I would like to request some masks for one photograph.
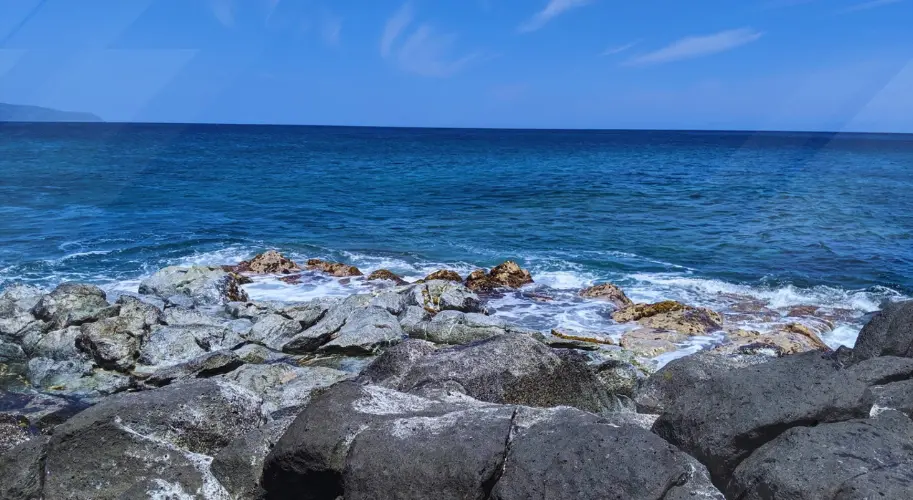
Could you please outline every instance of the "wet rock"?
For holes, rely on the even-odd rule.
[[[598,378],[586,358],[571,351],[553,350],[528,336],[522,335],[502,335],[468,345],[436,350],[414,360],[410,369],[405,374],[382,383],[403,391],[425,394],[453,392],[462,393],[481,401],[545,407],[567,405],[594,412],[609,411],[619,408],[619,403]],[[396,363],[406,364],[407,352],[383,353],[378,363],[385,357],[400,357]]]
[[[88,405],[73,399],[53,396],[39,393],[15,393],[0,391],[0,419],[5,419],[9,422],[15,422],[17,427],[27,434],[50,434],[54,428],[88,406]]]
[[[913,357],[913,301],[903,301],[905,302],[892,303],[876,314],[872,318],[862,329],[857,339],[853,350],[857,358],[866,359],[878,356],[890,356]]]
[[[330,386],[340,381],[352,377],[348,373],[325,367],[299,367],[281,363],[261,365],[246,365],[225,375],[224,379],[243,387],[264,399],[264,413],[270,414],[272,418],[278,418],[284,415],[294,415],[310,401],[311,394],[316,390]]]
[[[648,328],[670,330],[690,335],[702,334],[722,329],[723,319],[719,314],[709,309],[693,307],[674,301],[666,301],[653,304],[636,304],[612,313],[612,318],[619,323],[635,321]]]
[[[191,299],[194,306],[217,305],[234,301],[248,301],[247,295],[240,287],[240,283],[237,275],[225,271],[220,268],[200,266],[184,267],[172,266],[160,270],[140,283],[138,292],[145,295],[152,295],[169,300],[173,296],[178,296],[182,295]]]
[[[158,387],[168,385],[176,381],[195,378],[207,378],[231,372],[245,363],[233,351],[221,350],[208,353],[184,363],[159,370],[151,374],[144,382],[149,385]]]
[[[205,380],[112,397],[80,413],[58,427],[48,444],[45,471],[44,497],[49,499],[60,498],[86,498],[111,499],[142,496],[149,485],[167,486],[173,496],[178,492],[203,498],[226,497],[223,489],[208,471],[210,458],[235,439],[260,425],[260,400],[247,391],[223,382]]]
[[[300,271],[301,269],[296,263],[274,250],[270,250],[255,256],[249,260],[240,262],[237,266],[230,266],[228,270],[238,273],[269,274],[288,274],[292,272]]]
[[[758,449],[736,469],[728,489],[732,498],[755,500],[771,498],[771,492],[776,492],[776,498],[806,499],[867,498],[909,498],[913,491],[913,480],[911,454],[913,447],[913,424],[907,416],[894,412],[888,412],[875,418],[824,424],[812,427],[793,427]]]
[[[433,314],[443,311],[450,310],[473,313],[485,313],[486,311],[477,295],[461,284],[450,281],[434,280],[413,287],[411,293],[412,299],[408,305],[418,305]]]
[[[368,281],[390,281],[395,283],[398,285],[403,285],[408,283],[406,281],[396,274],[386,269],[378,269],[369,274],[367,278]]]
[[[245,338],[249,341],[255,342],[266,346],[275,350],[281,350],[284,345],[297,334],[304,330],[300,321],[290,319],[283,315],[274,313],[260,317],[256,323],[252,326],[250,331]]]
[[[357,309],[350,314],[341,328],[330,336],[331,340],[319,348],[320,352],[354,355],[365,355],[372,354],[381,348],[396,344],[402,340],[405,335],[396,317],[383,308],[372,306]]]
[[[641,356],[652,358],[664,353],[675,351],[679,349],[679,345],[688,340],[688,335],[675,331],[654,329],[650,328],[639,328],[624,333],[621,338],[620,343],[621,347]]]
[[[7,500],[32,500],[42,498],[42,483],[44,476],[44,467],[48,437],[41,436],[19,445],[9,450],[3,450],[0,454],[0,498]]]
[[[654,425],[655,432],[704,463],[717,481],[725,481],[740,462],[756,449],[791,427],[838,421],[867,416],[874,400],[867,384],[833,357],[814,352],[810,352],[771,360],[767,362],[717,373],[697,385],[679,387],[680,393],[665,407],[664,412]],[[662,370],[655,375],[662,376]]]
[[[362,272],[358,268],[354,266],[336,262],[330,262],[319,259],[308,259],[306,266],[308,270],[315,270],[337,277],[343,277],[362,276]]]
[[[282,352],[293,353],[303,353],[312,352],[331,339],[332,335],[336,333],[342,328],[350,314],[356,310],[365,306],[374,298],[367,294],[359,294],[350,296],[329,308],[319,321],[311,327],[296,335],[282,347]]]
[[[625,294],[621,288],[611,283],[604,283],[585,288],[579,292],[580,297],[606,301],[612,303],[616,308],[621,309],[630,306],[634,304]]]
[[[0,456],[19,445],[30,440],[34,434],[29,430],[27,422],[14,415],[0,414]],[[0,404],[3,403],[2,399],[6,394],[0,391]],[[0,472],[0,477],[2,477],[2,472]]]
[[[286,417],[268,423],[241,436],[233,441],[219,452],[213,459],[211,469],[213,474],[233,498],[244,499],[257,499],[265,497],[266,492],[260,485],[264,460],[281,436],[292,422],[293,417]]]
[[[813,332],[800,324],[789,324],[777,332],[761,333],[756,331],[738,330],[728,332],[727,342],[713,349],[714,353],[727,354],[769,353],[774,356],[781,356],[816,350],[827,351],[831,349]]]
[[[512,261],[507,261],[494,268],[486,274],[483,270],[477,270],[472,272],[466,280],[466,285],[470,290],[477,291],[488,291],[500,288],[518,288],[522,286],[533,282],[529,272]]]
[[[686,392],[689,388],[702,386],[705,381],[711,380],[731,370],[755,365],[767,362],[770,358],[763,356],[729,356],[717,355],[706,352],[700,352],[670,362],[647,378],[639,387],[634,396],[638,412],[645,413],[661,413],[668,407],[672,406],[680,395]]]
[[[57,329],[80,325],[84,323],[116,315],[120,309],[114,308],[107,302],[105,292],[95,286],[72,283],[63,283],[49,294],[41,297],[32,310],[32,314],[37,318],[48,323],[50,328]]]
[[[436,280],[456,282],[462,283],[463,279],[456,271],[450,270],[438,270],[427,275],[422,281],[425,282]]]
[[[690,498],[723,499],[722,494],[713,487],[703,466],[650,432],[631,426],[612,425],[592,415],[566,408],[535,411],[521,408],[515,421],[502,473],[492,491],[491,498],[501,500],[537,498],[624,499],[655,499]],[[605,462],[606,457],[611,457],[611,464]]]

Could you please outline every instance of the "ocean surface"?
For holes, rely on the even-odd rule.
[[[50,287],[62,281],[93,282],[113,292],[135,290],[141,278],[168,264],[230,264],[272,247],[296,259],[325,258],[356,264],[365,272],[384,267],[414,279],[444,266],[464,273],[512,258],[531,270],[536,284],[493,300],[492,312],[531,327],[597,331],[617,335],[627,327],[612,324],[609,305],[579,299],[575,293],[585,285],[608,280],[620,284],[635,301],[674,299],[733,313],[727,323],[767,331],[788,320],[792,306],[815,305],[828,312],[827,343],[851,345],[867,316],[884,302],[913,296],[913,136],[796,133],[624,131],[541,131],[116,124],[0,124],[0,287],[19,281]],[[369,286],[357,279],[347,283],[313,275],[297,286],[266,278],[245,287],[254,299],[297,301],[321,295],[355,293]],[[701,338],[682,348],[695,349],[719,339]]]

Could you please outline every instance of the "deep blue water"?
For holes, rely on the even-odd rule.
[[[173,125],[3,125],[0,135],[0,284],[21,279],[47,285],[67,278],[105,283],[135,279],[169,263],[231,261],[271,247],[300,257],[317,256],[348,260],[367,268],[386,265],[407,273],[446,263],[464,269],[515,258],[555,286],[610,278],[644,291],[682,287],[709,293],[743,289],[841,295],[866,292],[874,302],[889,295],[913,293],[913,136],[777,133],[628,131],[535,131]]]

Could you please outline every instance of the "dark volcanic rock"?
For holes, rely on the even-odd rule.
[[[363,370],[358,379],[365,382],[385,385],[389,387],[398,387],[404,377],[419,359],[435,351],[437,347],[432,343],[414,339],[409,339],[388,349]]]
[[[736,469],[728,489],[730,497],[742,500],[759,500],[771,498],[786,498],[800,500],[835,499],[913,498],[913,424],[908,417],[896,412],[886,412],[874,418],[790,429],[757,450]]]
[[[174,296],[184,296],[190,299],[195,306],[208,305],[217,305],[234,301],[247,301],[248,297],[241,287],[237,274],[227,272],[217,267],[207,267],[203,266],[183,267],[172,266],[164,268],[142,281],[139,286],[139,294],[152,295],[168,300]]]
[[[770,360],[769,362],[718,373],[699,384],[679,388],[680,394],[669,403],[653,428],[656,433],[695,457],[707,466],[716,481],[725,481],[738,464],[757,448],[790,428],[844,420],[867,416],[874,400],[868,386],[850,370],[845,369],[835,357],[812,352]]]
[[[232,496],[239,499],[254,499],[265,498],[266,492],[260,485],[264,460],[275,444],[291,423],[293,418],[288,417],[272,421],[239,437],[233,441],[215,456],[212,462],[211,469],[212,473]]]
[[[856,357],[860,359],[866,359],[878,356],[890,356],[913,357],[913,300],[890,304],[881,311],[875,314],[860,332],[853,350]]]
[[[48,437],[42,436],[21,444],[13,449],[0,451],[0,498],[7,500],[36,500],[42,498],[45,455]]]

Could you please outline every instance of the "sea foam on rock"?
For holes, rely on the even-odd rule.
[[[249,298],[241,287],[237,274],[227,272],[220,268],[203,266],[183,267],[173,266],[161,269],[149,277],[141,281],[139,288],[139,294],[152,295],[165,299],[176,295],[188,297],[195,306],[217,305],[234,301],[245,301]]]

